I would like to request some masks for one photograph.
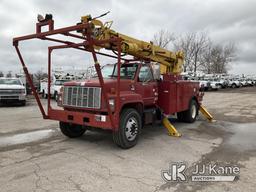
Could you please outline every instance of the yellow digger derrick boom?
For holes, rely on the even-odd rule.
[[[81,23],[89,23],[93,29],[92,34],[93,32],[94,39],[99,40],[106,40],[112,37],[118,37],[122,39],[121,46],[121,52],[135,57],[143,58],[143,59],[156,62],[160,64],[160,73],[162,74],[171,73],[169,74],[179,75],[183,71],[184,55],[182,51],[173,52],[153,44],[153,42],[147,42],[133,38],[129,36],[119,33],[111,29],[112,23],[114,22],[110,21],[103,24],[102,21],[96,19],[92,19],[90,15],[81,17]],[[181,135],[171,123],[166,116],[162,119],[163,126],[167,129],[170,136],[180,137]],[[206,118],[211,122],[213,122],[213,116],[207,111],[205,107],[201,106],[200,105],[199,110],[205,118]],[[98,47],[93,48],[99,49],[103,48],[117,51],[117,46],[114,44],[106,43]]]
[[[183,68],[182,68],[184,60],[184,55],[182,51],[173,52],[153,44],[153,42],[147,42],[139,40],[123,34],[117,32],[111,29],[112,22],[107,22],[104,24],[99,20],[94,19],[90,20],[90,15],[81,17],[81,23],[89,23],[93,26],[93,30],[94,38],[100,40],[110,39],[112,37],[118,37],[122,39],[121,45],[121,49],[122,53],[126,53],[135,57],[139,57],[147,60],[156,62],[160,64],[160,73],[163,74],[167,73],[178,74],[182,72]],[[117,48],[114,44],[106,43],[100,47],[94,47],[98,49],[103,48],[113,50],[117,50]]]

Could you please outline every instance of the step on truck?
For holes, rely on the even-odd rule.
[[[202,105],[203,93],[199,89],[199,82],[183,80],[181,75],[184,58],[182,51],[174,52],[164,49],[152,43],[139,40],[117,32],[111,29],[112,22],[104,23],[98,19],[106,14],[93,18],[89,15],[81,17],[81,21],[72,26],[56,29],[54,27],[54,21],[51,14],[47,14],[43,19],[41,18],[36,25],[36,33],[24,36],[14,38],[13,43],[37,102],[44,119],[50,119],[59,121],[60,130],[65,135],[71,138],[82,136],[89,129],[95,128],[109,130],[112,132],[114,144],[122,148],[127,149],[132,147],[137,144],[143,126],[154,122],[157,120],[162,120],[163,124],[167,129],[170,135],[177,136],[181,135],[168,120],[169,115],[177,114],[177,118],[181,121],[191,123],[195,121],[200,110],[209,120],[213,119]],[[55,50],[72,48],[78,50],[91,54],[96,72],[94,78],[76,81],[66,82],[60,92],[58,103],[61,108],[54,108],[51,104],[50,97],[48,97],[47,108],[47,112],[43,106],[28,74],[28,70],[22,56],[19,47],[19,42],[31,39],[37,39],[46,40],[59,43],[59,45],[55,45],[48,47],[48,80],[51,76],[52,54]],[[117,61],[102,68],[98,59],[98,55],[113,58]],[[68,38],[64,40],[53,35],[61,35]],[[52,83],[48,81],[48,91]],[[47,31],[42,31],[42,27],[47,28]],[[47,95],[52,95],[49,91]]]

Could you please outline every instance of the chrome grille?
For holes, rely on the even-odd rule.
[[[19,99],[19,96],[12,95],[14,96],[0,96],[0,100],[3,99],[1,100],[6,99]]]
[[[0,95],[12,95],[21,94],[22,93],[22,89],[0,89]]]
[[[96,109],[100,108],[101,100],[101,88],[97,87],[89,87],[71,86],[65,86],[64,88],[63,101],[63,105],[66,106],[80,107],[89,108],[96,108]]]

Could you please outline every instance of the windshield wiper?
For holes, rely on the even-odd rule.
[[[117,75],[108,75],[108,77],[117,77]]]

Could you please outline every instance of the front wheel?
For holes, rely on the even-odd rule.
[[[132,147],[136,145],[141,131],[142,124],[142,120],[140,114],[135,109],[131,108],[127,108],[122,111],[120,118],[120,125],[118,129],[119,130],[114,131],[113,134],[113,140],[115,144],[124,149],[127,149]]]
[[[71,123],[59,122],[59,126],[62,133],[66,136],[70,138],[74,138],[82,136],[84,134],[86,130],[82,125],[72,124]]]

